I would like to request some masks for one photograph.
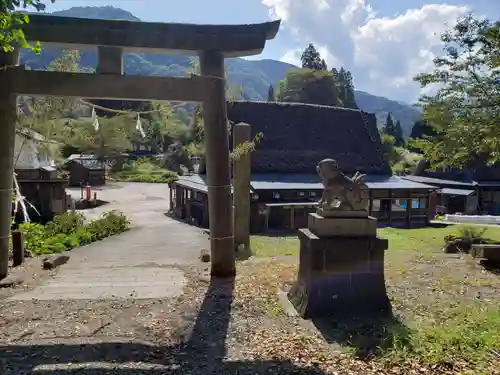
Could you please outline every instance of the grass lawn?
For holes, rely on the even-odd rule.
[[[444,244],[444,236],[457,233],[457,226],[450,226],[442,228],[432,227],[413,229],[408,229],[386,228],[378,229],[378,236],[389,239],[389,251],[388,256],[395,251],[397,252],[410,250],[422,252],[427,252],[440,249]],[[251,245],[254,256],[259,257],[271,257],[285,255],[296,255],[299,251],[299,242],[297,236],[294,235],[282,237],[278,236],[261,236],[257,235],[251,237]],[[484,235],[485,236],[495,240],[500,240],[500,228],[492,227],[488,227]]]
[[[403,229],[387,228],[378,230],[379,236],[389,239],[389,248],[386,253],[385,270],[387,288],[395,315],[400,323],[386,323],[376,349],[371,348],[371,359],[362,365],[351,356],[352,371],[363,371],[367,374],[383,373],[392,374],[500,374],[500,303],[499,299],[500,275],[484,268],[464,254],[445,254],[442,250],[445,235],[457,233],[457,227],[451,226],[444,228]],[[252,236],[251,243],[254,255],[261,259],[276,257],[270,261],[264,261],[247,271],[253,275],[247,285],[239,285],[243,292],[248,289],[259,290],[261,294],[259,301],[268,315],[279,315],[280,307],[275,296],[276,285],[289,285],[295,278],[296,262],[283,262],[283,258],[297,259],[282,255],[298,255],[299,243],[296,236],[282,237]],[[352,354],[360,354],[360,348],[373,341],[373,324],[362,320],[355,325],[337,322],[347,340],[343,340],[342,345],[352,349]],[[485,236],[494,239],[500,239],[500,228],[487,228]],[[313,347],[320,348],[322,339],[318,339]],[[391,369],[382,373],[380,368]]]
[[[160,164],[147,158],[140,158],[139,160],[126,163],[121,171],[111,173],[110,176],[114,181],[140,182],[155,183],[168,183],[172,182],[177,178],[177,174],[164,168],[162,168]]]

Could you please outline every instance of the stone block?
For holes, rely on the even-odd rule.
[[[376,236],[377,224],[376,218],[368,216],[366,217],[325,217],[321,216],[316,213],[310,213],[308,217],[308,227],[311,232],[320,237],[341,236]]]
[[[319,216],[328,217],[346,218],[351,217],[365,217],[365,218],[369,216],[369,214],[367,210],[363,210],[351,211],[339,209],[337,210],[330,210],[326,211],[321,208],[317,208],[316,212]]]
[[[335,315],[378,312],[390,309],[390,304],[386,291],[384,273],[384,253],[388,246],[388,241],[374,236],[356,236],[321,237],[317,236],[308,229],[299,229],[300,245],[300,261],[298,278],[288,294],[290,301],[294,306],[300,316],[304,318],[313,318],[328,315]]]
[[[70,257],[68,255],[62,254],[54,254],[46,257],[42,260],[42,268],[45,270],[51,270],[56,268],[63,264],[67,263]]]

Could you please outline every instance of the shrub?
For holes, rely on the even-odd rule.
[[[486,227],[468,226],[460,226],[458,229],[458,233],[459,237],[465,241],[471,242],[475,239],[477,239],[482,238],[485,233],[488,229]]]
[[[445,253],[451,253],[464,252],[468,253],[474,243],[486,243],[491,241],[483,237],[487,229],[486,227],[468,226],[460,226],[455,234],[451,234],[444,237],[445,245],[444,249],[443,249]]]
[[[34,223],[28,222],[20,225],[19,230],[23,233],[24,237],[24,245],[26,249],[31,253],[38,253],[43,247],[46,236],[45,226],[38,223]]]
[[[113,177],[118,181],[134,182],[155,183],[169,183],[173,182],[177,179],[177,175],[175,172],[167,171],[161,172],[152,172],[148,174],[139,174],[141,173],[133,174],[122,173]]]
[[[157,159],[153,158],[140,158],[135,161],[128,161],[123,163],[122,170],[112,174],[113,179],[117,181],[137,182],[154,183],[170,183],[176,180],[178,175],[174,172],[163,168]]]
[[[73,232],[84,225],[85,219],[84,215],[78,212],[72,212],[71,211],[55,216],[52,222],[51,222],[46,226],[46,230],[49,235],[55,235],[61,233],[68,234]]]
[[[101,218],[97,219],[85,224],[83,215],[75,212],[69,212],[56,216],[52,222],[45,226],[41,224],[33,223],[25,223],[20,226],[20,230],[24,233],[25,239],[25,248],[34,255],[55,253],[59,253],[65,251],[97,241],[109,236],[121,233],[129,229],[130,222],[125,215],[117,211],[111,211],[103,214]]]

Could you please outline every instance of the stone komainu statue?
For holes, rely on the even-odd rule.
[[[323,194],[318,204],[318,208],[325,212],[340,211],[367,211],[369,191],[367,186],[364,182],[364,175],[358,172],[351,178],[344,175],[336,161],[332,159],[324,159],[317,164],[317,172],[323,182],[324,188]]]

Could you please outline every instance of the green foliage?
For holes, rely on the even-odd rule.
[[[168,170],[162,167],[158,162],[151,158],[140,158],[140,159],[123,164],[122,169],[112,174],[112,178],[118,181],[138,182],[157,183],[170,183],[176,180],[178,176],[177,173]]]
[[[107,157],[117,156],[132,148],[132,134],[136,133],[135,126],[135,121],[124,115],[99,119],[99,128],[96,132],[91,119],[69,120],[65,123],[59,137],[63,137],[64,143],[68,143],[80,150],[83,153],[94,154],[103,159]]]
[[[246,142],[243,143],[239,145],[232,151],[230,155],[231,159],[236,160],[237,160],[242,156],[253,152],[255,149],[257,145],[262,139],[264,135],[262,134],[264,133],[259,133],[257,134],[256,134],[252,141]]]
[[[276,101],[276,99],[273,85],[270,85],[268,90],[268,94],[267,101],[272,102]]]
[[[312,44],[309,45],[302,54],[302,69],[295,69],[288,72],[283,80],[279,83],[278,92],[275,96],[279,102],[297,102],[333,106],[341,106],[354,109],[358,108],[355,97],[352,76],[350,72],[341,67],[339,71],[334,68],[329,73],[325,62]]]
[[[83,215],[73,212],[69,212],[55,216],[54,221],[46,225],[35,223],[24,223],[20,225],[20,230],[24,235],[25,247],[31,254],[35,255],[57,253],[70,250],[76,247],[85,245],[113,235],[121,233],[129,229],[130,221],[121,213],[117,211],[111,211],[102,215],[102,217],[86,224]]]
[[[398,120],[397,119],[395,126],[395,141],[397,146],[401,147],[405,145],[405,141],[403,135],[402,127],[401,126],[401,122]]]
[[[280,90],[277,95],[282,102],[292,102],[332,106],[336,106],[340,104],[335,81],[332,73],[325,70],[316,70],[304,68],[302,69],[295,69],[288,72],[285,77],[282,84],[280,84]]]
[[[51,222],[45,226],[45,230],[49,235],[64,234],[69,234],[73,232],[80,227],[84,226],[85,218],[82,213],[69,211],[65,213],[55,216],[52,222]]]
[[[401,159],[400,153],[398,151],[395,146],[395,138],[391,135],[383,133],[381,134],[382,150],[385,159],[392,165],[395,163],[400,161]]]
[[[486,365],[492,358],[494,354],[491,349],[500,347],[500,337],[498,333],[500,329],[500,311],[476,306],[458,307],[447,312],[447,318],[436,320],[433,325],[428,325],[415,329],[410,336],[401,337],[396,334],[394,339],[400,344],[384,354],[389,362],[404,362],[419,358],[424,364],[431,365],[453,364],[463,362],[476,366]]]
[[[427,121],[423,119],[418,119],[420,120],[415,121],[410,134],[410,138],[415,139],[421,139],[427,137],[431,137],[436,135],[436,132],[433,126]]]
[[[358,109],[358,106],[356,102],[354,91],[354,86],[352,80],[352,76],[351,72],[342,68],[338,71],[334,67],[331,71],[333,75],[335,80],[339,98],[339,100],[344,108]]]
[[[301,56],[302,68],[314,70],[327,70],[327,66],[325,60],[321,58],[320,54],[316,49],[313,44],[309,44],[307,48],[304,51]]]
[[[411,173],[422,156],[418,154],[413,153],[402,147],[397,146],[395,137],[384,132],[385,128],[380,131],[380,135],[382,144],[382,152],[386,161],[389,163],[394,174],[398,174],[399,175]]]
[[[121,233],[129,229],[130,222],[124,215],[116,211],[111,211],[103,214],[100,219],[94,220],[87,224],[85,228],[90,235],[92,240],[92,242],[97,241],[110,236]]]
[[[398,119],[395,123],[390,113],[388,113],[386,119],[385,124],[382,129],[382,132],[394,138],[394,142],[395,146],[402,147],[405,143],[402,130],[401,123]]]
[[[437,136],[421,139],[418,143],[428,161],[435,167],[450,166],[460,167],[479,156],[486,156],[488,162],[494,163],[500,160],[500,135],[498,125],[500,121],[500,71],[499,67],[500,43],[500,22],[493,24],[487,20],[479,19],[470,14],[458,20],[453,28],[442,35],[442,40],[445,44],[445,55],[434,59],[435,68],[433,72],[420,74],[414,78],[422,87],[435,86],[440,87],[436,94],[424,96],[420,99],[420,104],[424,110],[425,119],[436,128]]]
[[[487,227],[470,226],[464,226],[466,225],[462,226],[459,226],[457,232],[457,236],[466,241],[471,242],[475,239],[482,238],[486,232],[487,231]]]
[[[40,51],[40,44],[30,45],[26,39],[24,32],[19,28],[23,25],[29,23],[29,17],[27,14],[17,11],[16,8],[23,7],[24,9],[33,8],[37,11],[42,11],[46,8],[43,0],[3,0],[0,4],[0,48],[7,52],[13,51],[14,47],[16,44],[21,48],[28,48],[38,52]],[[50,0],[52,3],[56,0]]]

